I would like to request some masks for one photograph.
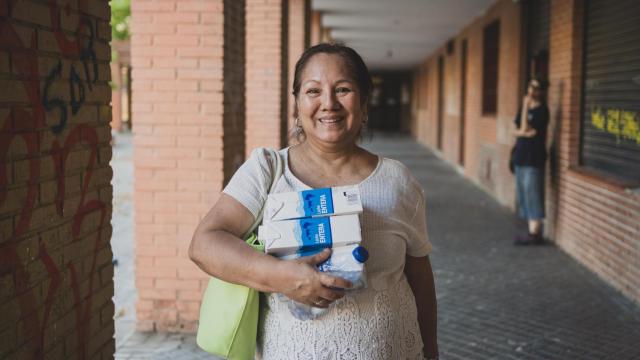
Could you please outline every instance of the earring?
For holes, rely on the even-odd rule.
[[[300,126],[300,122],[299,118],[295,118],[295,130],[298,135],[302,133],[303,131],[303,129],[301,125]]]
[[[367,126],[368,120],[368,116],[365,116],[363,120],[362,119],[361,127],[359,131],[359,134],[361,141],[364,137],[364,135],[369,133],[368,124]]]

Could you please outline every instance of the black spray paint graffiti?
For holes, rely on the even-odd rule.
[[[58,134],[66,127],[67,119],[67,109],[64,102],[61,98],[57,97],[50,98],[49,92],[51,86],[56,79],[60,78],[62,71],[62,64],[59,60],[57,67],[56,65],[49,73],[45,81],[44,86],[42,101],[44,107],[47,112],[53,111],[56,107],[59,111],[60,119],[57,125],[52,126],[51,128],[54,134]]]
[[[70,101],[73,115],[77,114],[77,113],[85,100],[85,89],[81,79],[78,75],[74,66],[71,66],[70,76],[69,81],[69,86],[71,98]],[[76,86],[78,91],[77,92],[78,94],[76,95]]]
[[[80,58],[84,71],[86,81],[81,79],[74,64],[70,66],[69,87],[70,102],[72,115],[76,115],[85,101],[85,83],[91,91],[93,88],[93,84],[97,83],[98,77],[98,64],[95,49],[95,22],[88,18],[84,17],[81,21],[89,30],[89,36],[84,43],[80,52]],[[57,65],[50,71],[45,80],[43,92],[42,103],[46,111],[49,112],[57,109],[60,117],[56,125],[52,126],[51,129],[54,134],[58,134],[62,132],[66,126],[68,121],[68,117],[67,108],[64,101],[59,97],[50,97],[50,91],[51,87],[54,82],[62,76],[62,63],[60,60]],[[75,35],[80,36],[80,34]]]
[[[85,71],[85,75],[86,79],[90,80],[88,83],[89,89],[92,90],[92,84],[96,83],[98,79],[98,66],[97,59],[95,51],[94,42],[95,38],[96,26],[95,22],[90,20],[89,18],[83,17],[82,22],[84,24],[88,27],[89,31],[89,37],[86,44],[82,49],[80,56]],[[90,61],[93,68],[93,79],[91,80],[90,74],[89,69],[89,63]]]

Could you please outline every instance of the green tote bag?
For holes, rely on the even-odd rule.
[[[231,360],[247,360],[254,359],[256,347],[256,342],[259,312],[259,292],[249,287],[230,283],[211,277],[203,297],[200,310],[199,325],[196,339],[198,346],[207,352]],[[257,251],[264,252],[264,245],[258,241],[254,231],[262,220],[263,209],[258,216],[245,237],[245,241]],[[282,174],[282,160],[278,152],[271,149],[267,149],[271,158],[276,160],[276,166],[269,193],[273,191],[278,180]]]

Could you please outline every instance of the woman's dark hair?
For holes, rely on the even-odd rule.
[[[540,94],[540,101],[544,104],[546,104],[547,99],[546,98],[546,92],[548,85],[547,81],[543,79],[544,78],[537,76],[533,76],[528,82],[527,86],[530,86],[533,81],[535,81],[538,83],[538,87],[537,87]]]
[[[535,81],[537,82],[539,86],[538,87],[541,91],[545,91],[546,90],[548,85],[546,81],[541,77],[537,76],[533,76],[528,82],[528,87],[531,83],[531,82]]]
[[[315,55],[320,54],[334,54],[340,56],[345,62],[350,74],[358,87],[360,94],[361,104],[367,104],[370,97],[372,86],[372,81],[368,69],[363,60],[357,52],[351,48],[341,44],[331,43],[322,43],[306,49],[297,62],[295,68],[293,83],[293,95],[297,98],[300,91],[302,73],[309,60]],[[297,106],[294,112],[294,116],[297,117]]]

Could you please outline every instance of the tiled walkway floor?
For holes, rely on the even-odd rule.
[[[134,262],[133,193],[133,136],[129,133],[116,133],[112,149],[113,154],[111,164],[113,171],[113,195],[114,201],[112,219],[113,233],[111,242],[114,256],[114,272],[115,292],[113,300],[115,305],[115,328],[116,348],[120,347],[135,332],[135,304],[137,293],[135,286]]]
[[[428,150],[405,137],[376,135],[373,141],[363,144],[376,153],[400,160],[408,166],[426,190],[429,235],[434,247],[431,259],[435,271],[439,312],[439,340],[442,359],[599,359],[640,359],[640,307],[626,299],[553,245],[537,247],[515,247],[510,243],[518,225],[514,215]],[[185,359],[210,358],[195,347],[194,336],[171,334],[136,334],[117,344],[116,359]],[[121,262],[133,260],[131,245],[121,256],[116,250],[119,242],[130,241],[131,235],[118,232],[116,211],[122,206],[116,204],[114,214],[114,254],[122,257],[118,269],[130,269]],[[123,307],[118,304],[120,286],[127,290],[123,293],[132,294],[133,273],[127,270],[127,276],[119,278],[116,270],[116,311]],[[117,322],[127,322],[127,312],[123,318],[116,320],[116,331],[123,328]],[[130,201],[130,197],[115,195],[116,201]],[[114,149],[114,161],[123,154]],[[120,175],[115,168],[114,183]],[[131,296],[121,296],[128,301]]]

